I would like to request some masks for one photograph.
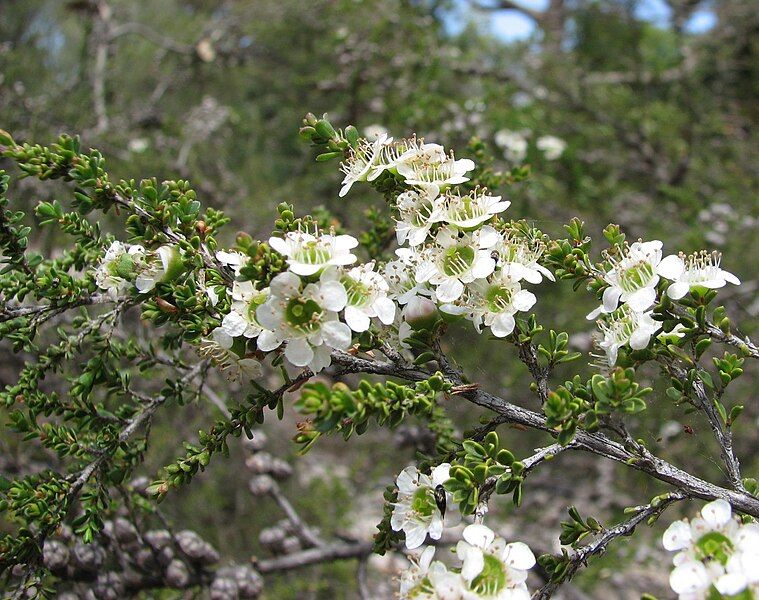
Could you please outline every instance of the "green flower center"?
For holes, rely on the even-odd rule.
[[[135,266],[135,262],[129,254],[123,253],[108,266],[108,272],[113,276],[127,279],[133,274]]]
[[[704,560],[709,559],[717,561],[724,566],[733,552],[733,544],[729,538],[718,532],[712,531],[701,537],[696,544],[696,551],[699,559]]]
[[[412,212],[411,219],[412,224],[416,227],[422,227],[426,226],[432,214],[434,208],[432,202],[426,200],[419,203]]]
[[[434,586],[431,582],[428,577],[426,577],[408,592],[408,598],[412,599],[420,597],[427,597],[432,596],[435,592]]]
[[[650,283],[654,276],[654,268],[650,263],[642,261],[629,268],[622,271],[619,276],[619,283],[621,288],[626,292],[633,292],[644,287]]]
[[[437,509],[434,493],[430,488],[422,487],[417,490],[412,497],[411,508],[413,511],[421,516],[426,517],[432,516]]]
[[[507,586],[508,580],[503,564],[494,555],[484,553],[484,566],[481,572],[471,583],[471,589],[481,595],[494,596]]]
[[[293,259],[295,262],[312,265],[319,265],[327,263],[331,259],[331,254],[328,248],[326,248],[317,241],[316,240],[304,243],[293,255]]]
[[[497,313],[503,312],[510,307],[513,297],[513,293],[511,288],[504,286],[497,286],[497,285],[489,288],[486,293],[485,297],[488,309],[492,312]]]
[[[355,306],[360,307],[365,305],[370,298],[370,291],[367,285],[348,276],[346,276],[340,279],[346,291],[348,300],[347,304],[350,306]]]
[[[442,270],[447,276],[457,277],[469,270],[474,263],[475,255],[475,250],[469,246],[458,246],[452,246],[445,251],[442,262]]]
[[[318,330],[320,325],[320,320],[323,313],[322,309],[317,302],[311,299],[294,298],[289,301],[285,311],[285,318],[292,329],[305,333],[312,333]]]
[[[256,311],[258,307],[265,303],[268,298],[268,294],[264,293],[259,293],[253,297],[250,301],[248,305],[248,319],[252,322],[257,323],[256,316]]]

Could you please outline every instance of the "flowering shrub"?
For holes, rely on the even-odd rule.
[[[377,553],[423,548],[399,582],[402,599],[529,599],[530,573],[538,566],[544,580],[532,597],[545,599],[616,538],[631,534],[642,521],[653,523],[668,506],[689,499],[708,500],[700,520],[675,522],[664,534],[665,549],[678,551],[670,583],[681,598],[756,597],[758,499],[754,480],[743,477],[732,444],[732,427],[742,407],[730,404],[725,390],[743,371],[744,359],[759,357],[759,348],[735,334],[723,307],[712,307],[720,287],[739,283],[714,254],[664,255],[661,240],[628,242],[616,225],[603,231],[607,244],[598,263],[591,258],[591,242],[578,219],[566,225],[566,238],[553,239],[528,223],[529,215],[510,215],[508,202],[488,189],[524,173],[497,174],[417,137],[397,140],[382,132],[364,140],[352,126],[338,131],[325,119],[307,115],[300,134],[321,152],[316,160],[341,159],[343,197],[361,183],[382,193],[390,211],[357,237],[344,233],[338,223],[314,216],[296,216],[293,206],[281,204],[272,237],[262,242],[240,233],[233,248],[219,249],[216,236],[227,220],[211,208],[204,213],[187,182],[110,181],[98,151],[82,152],[76,139],[64,137],[51,147],[19,144],[2,131],[0,150],[28,176],[63,180],[74,186],[70,213],[57,202],[40,202],[35,211],[42,225],[56,225],[75,240],[71,250],[51,259],[35,251],[21,213],[9,211],[7,175],[0,179],[0,244],[3,250],[1,333],[17,350],[36,355],[0,396],[10,415],[10,428],[55,453],[66,468],[2,482],[0,507],[19,529],[0,540],[0,570],[12,570],[17,587],[43,594],[49,573],[43,559],[45,542],[72,515],[75,535],[87,543],[98,536],[116,490],[143,460],[154,412],[171,402],[177,411],[196,393],[192,383],[214,365],[229,378],[248,383],[250,393],[206,432],[142,491],[159,501],[207,467],[233,436],[253,437],[270,409],[282,413],[285,391],[299,390],[295,407],[304,417],[294,439],[304,452],[329,433],[362,434],[372,424],[394,427],[412,415],[423,420],[435,436],[434,452],[402,470],[386,495],[385,513],[373,546]],[[575,448],[623,464],[673,488],[630,511],[632,517],[608,528],[572,508],[562,530],[563,554],[535,556],[526,543],[506,541],[484,524],[491,495],[510,494],[516,507],[523,501],[525,479],[545,461]],[[647,362],[658,368],[672,402],[704,413],[720,446],[727,481],[714,483],[658,458],[628,431],[625,416],[646,410],[652,390],[635,381]],[[532,375],[540,413],[484,392],[444,354],[439,340],[460,320],[513,349]],[[581,358],[568,350],[569,334],[545,329],[530,312],[544,285],[556,285],[569,280],[602,304],[587,316],[598,321],[598,373],[588,380],[575,377],[561,384],[550,381],[555,366]],[[496,428],[504,422],[544,431],[557,441],[520,460],[500,443]],[[474,431],[458,434],[440,400],[451,395],[493,411],[493,419]],[[143,322],[163,329],[161,348],[112,336],[117,321],[132,307],[139,308]],[[181,372],[154,397],[145,397],[122,367],[127,362],[145,369],[168,363]],[[335,378],[354,372],[389,377],[400,382],[325,385],[308,381],[325,371]],[[89,216],[95,209],[127,216],[120,240],[104,234]],[[43,326],[72,308],[91,307],[58,330],[58,341],[40,337]],[[38,382],[56,372],[69,374],[67,395],[50,392]],[[323,551],[325,545],[290,511],[288,518],[305,543]],[[447,552],[424,544],[444,544],[446,533],[456,536],[455,564]],[[553,157],[562,152],[555,140],[542,138],[538,146]],[[722,354],[712,352],[712,372],[701,361],[713,343],[726,347]],[[184,361],[178,354],[183,347],[195,348],[199,359]],[[278,493],[261,479],[253,486],[261,493]],[[263,373],[282,378],[278,388],[264,383]]]

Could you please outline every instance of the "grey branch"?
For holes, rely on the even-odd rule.
[[[562,583],[570,579],[582,566],[586,565],[589,558],[594,555],[600,555],[604,553],[611,542],[620,537],[632,534],[638,525],[649,518],[662,512],[670,505],[688,498],[688,495],[682,492],[673,492],[665,499],[660,502],[636,507],[636,514],[629,519],[605,531],[594,541],[578,549],[569,557],[570,565],[563,580],[559,581],[549,582],[533,594],[532,600],[548,600]]]
[[[573,441],[573,447],[626,465],[673,486],[690,496],[710,501],[719,498],[726,500],[737,510],[759,518],[759,499],[745,492],[723,488],[692,475],[656,456],[644,448],[640,453],[631,451],[625,446],[600,433],[590,433],[579,430]],[[503,422],[516,424],[555,435],[555,431],[546,425],[546,419],[543,415],[516,405],[482,390],[470,388],[459,395],[478,405],[493,411],[503,418]],[[428,378],[431,374],[422,370],[388,362],[368,360],[341,352],[333,352],[333,361],[345,367],[348,372],[359,372],[388,375],[412,381]],[[463,381],[454,379],[450,382],[458,386]]]

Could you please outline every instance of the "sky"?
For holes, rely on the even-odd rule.
[[[511,10],[501,10],[490,13],[482,13],[490,29],[496,36],[504,41],[516,41],[528,38],[534,30],[534,24],[532,20],[517,11]],[[669,8],[663,0],[641,0],[636,11],[639,18],[646,20],[663,27],[668,25],[670,14]],[[462,30],[467,19],[473,12],[467,0],[455,0],[455,8],[447,18],[446,26],[451,33],[457,33]],[[706,8],[695,12],[693,16],[687,25],[687,30],[693,33],[704,33],[713,27],[716,21],[715,14]],[[538,10],[544,10],[548,4],[548,0],[515,0],[526,7]],[[492,1],[483,0],[483,4]]]

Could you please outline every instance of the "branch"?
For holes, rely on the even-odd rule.
[[[539,23],[540,23],[546,13],[524,6],[513,0],[500,0],[494,5],[481,4],[475,0],[470,0],[470,4],[475,10],[485,12],[492,12],[502,10],[515,10]]]
[[[617,538],[631,535],[639,524],[653,516],[657,516],[673,503],[685,500],[689,496],[682,492],[673,492],[665,499],[655,505],[651,504],[635,507],[636,515],[606,531],[597,539],[575,551],[569,558],[570,565],[561,581],[549,582],[533,594],[532,600],[546,600],[552,597],[553,593],[559,588],[564,581],[569,581],[579,569],[586,565],[589,558],[594,555],[599,556],[606,552],[608,545]]]
[[[253,567],[262,574],[291,570],[335,560],[355,559],[366,557],[372,554],[374,544],[366,542],[335,542],[284,556],[260,561],[253,561]]]
[[[737,511],[759,518],[759,499],[745,492],[727,489],[693,476],[653,454],[643,447],[638,454],[631,451],[625,446],[600,433],[591,433],[579,430],[572,443],[573,447],[629,466],[663,482],[670,484],[690,496],[709,501],[720,498],[729,502]],[[457,394],[473,403],[493,411],[502,417],[504,423],[512,423],[543,431],[555,436],[556,432],[546,424],[546,419],[543,415],[510,403],[504,399],[479,389],[468,388]],[[332,358],[334,362],[345,366],[347,372],[389,375],[412,381],[428,378],[432,374],[421,370],[388,362],[374,361],[334,351]],[[453,385],[459,385],[463,383],[460,379],[448,377]]]
[[[133,34],[141,37],[160,47],[180,54],[191,55],[195,53],[195,49],[192,45],[180,43],[155,31],[142,23],[131,22],[119,25],[112,28],[109,34],[109,39],[113,40],[125,35]]]

